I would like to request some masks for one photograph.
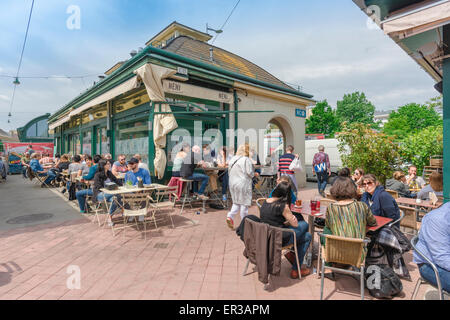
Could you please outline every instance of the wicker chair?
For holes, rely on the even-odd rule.
[[[360,281],[361,299],[364,300],[364,268],[365,258],[362,260],[364,247],[370,241],[365,239],[350,238],[332,235],[326,235],[319,232],[319,237],[325,237],[325,246],[322,252],[321,283],[320,296],[320,300],[323,300],[324,274],[326,268],[337,272],[360,276]],[[350,265],[355,267],[360,271],[343,269],[324,265],[327,263],[336,263]]]
[[[398,199],[399,197],[399,196],[398,192],[393,190],[388,189],[384,190],[389,193],[394,199]]]
[[[435,274],[435,275],[437,286],[434,285],[426,280],[421,276],[419,278],[416,283],[416,285],[412,295],[411,300],[415,300],[416,297],[421,284],[427,283],[439,290],[438,291],[440,300],[444,300],[443,293],[450,294],[450,293],[449,293],[442,289],[441,283],[438,271],[435,264],[434,264],[421,252],[417,249],[418,235],[415,235],[411,240],[411,244],[412,246],[414,251],[431,266]]]
[[[402,212],[404,216],[400,221],[400,227],[411,229],[413,230],[413,234],[416,235],[419,229],[418,223],[417,220],[417,209],[416,209],[412,207],[403,206],[399,205],[399,208],[401,212],[402,215]]]

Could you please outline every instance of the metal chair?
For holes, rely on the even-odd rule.
[[[144,236],[146,241],[146,224],[149,222],[145,220],[148,211],[149,205],[149,196],[148,192],[137,192],[133,193],[125,193],[121,195],[122,199],[124,211],[123,212],[123,226],[118,229],[124,229],[123,236],[125,236],[125,229],[131,226],[127,225],[128,219],[134,219],[135,224],[137,229],[139,230],[138,224],[140,221],[143,225],[144,229]],[[144,218],[141,221],[136,220],[140,217]]]
[[[414,251],[431,266],[435,274],[435,275],[437,286],[436,286],[423,278],[424,277],[420,276],[416,283],[416,285],[412,295],[411,300],[415,300],[416,297],[421,284],[427,283],[437,289],[439,293],[439,296],[440,300],[444,300],[443,293],[450,294],[450,293],[442,289],[442,287],[438,271],[436,265],[421,252],[417,249],[418,235],[416,235],[410,241]]]
[[[301,279],[301,274],[300,272],[301,266],[299,265],[298,254],[297,246],[296,241],[296,235],[294,230],[287,228],[279,228],[271,226],[273,228],[278,229],[284,232],[286,231],[292,233],[294,238],[294,243],[282,247],[282,251],[285,250],[293,251],[295,255],[297,261],[297,265],[298,269],[299,279]],[[255,201],[258,207],[258,209],[260,209],[262,205],[267,199],[268,198],[259,198]],[[247,261],[247,264],[244,272],[244,276],[248,267],[249,261]]]
[[[359,275],[360,279],[360,283],[361,299],[364,300],[364,271],[365,255],[363,255],[363,251],[369,240],[354,238],[350,238],[332,235],[326,235],[319,232],[319,237],[325,237],[325,246],[322,252],[321,283],[320,296],[320,300],[323,300],[324,275],[325,269],[329,269],[338,272],[353,275]],[[324,265],[327,263],[336,263],[355,266],[360,271],[350,270]]]
[[[181,178],[180,181],[183,182],[184,185],[183,190],[184,195],[181,208],[180,215],[182,214],[184,207],[186,202],[188,202],[191,208],[193,208],[192,206],[193,198],[189,196],[190,190],[192,186],[193,180]]]
[[[155,193],[155,199],[149,196],[148,197],[149,201],[150,201],[149,205],[149,209],[151,209],[151,215],[150,220],[155,224],[155,228],[157,228],[157,219],[156,214],[162,210],[170,209],[173,210],[176,202],[178,198],[177,194],[178,188],[177,186],[173,186],[162,189],[157,189]],[[175,228],[172,217],[170,213],[167,213],[168,217],[169,217],[172,224],[172,228]]]
[[[297,264],[297,269],[299,277],[299,281],[301,278],[300,266],[298,258],[298,253],[296,241],[296,235],[294,230],[287,228],[280,228],[269,225],[268,225],[270,229],[277,230],[283,232],[288,232],[293,234],[293,244],[287,245],[282,247],[282,251],[285,250],[293,251],[294,252]],[[265,223],[261,222],[254,221],[250,219],[245,219],[245,224],[251,223],[252,224],[263,224]],[[243,276],[245,276],[251,259],[247,259],[247,261],[243,274]],[[268,284],[264,284],[264,289],[267,290],[268,288]],[[294,250],[291,249],[293,248]]]

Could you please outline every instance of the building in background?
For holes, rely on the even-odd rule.
[[[242,129],[246,133],[249,129],[262,132],[255,147],[261,160],[265,158],[264,134],[269,124],[275,125],[282,134],[283,146],[293,144],[297,152],[304,155],[306,106],[316,104],[311,95],[304,93],[288,85],[253,63],[237,55],[207,43],[213,36],[178,23],[173,22],[146,43],[146,47],[131,51],[129,60],[117,63],[107,71],[103,79],[51,115],[48,121],[49,129],[53,132],[57,152],[77,154],[82,153],[99,154],[110,153],[115,157],[119,154],[125,154],[129,158],[136,153],[141,153],[144,162],[148,163],[152,175],[162,179],[170,178],[173,153],[168,152],[184,139],[179,135],[182,130],[194,138],[191,143],[209,144],[214,135],[222,134],[223,144],[236,147],[237,137],[227,138],[226,130]],[[303,172],[298,174],[299,185],[304,185],[306,180]],[[209,131],[210,138],[204,136]],[[172,130],[176,127],[181,130]]]
[[[49,143],[53,142],[53,135],[49,134],[48,123],[48,119],[51,113],[47,113],[47,114],[37,117],[31,120],[25,125],[23,127],[17,128],[17,131],[20,142],[49,142]]]
[[[380,127],[383,127],[388,121],[389,116],[392,111],[393,110],[388,110],[390,111],[375,111],[374,114],[374,120],[375,122],[379,122],[381,123]]]

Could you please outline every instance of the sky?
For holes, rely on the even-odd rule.
[[[224,23],[238,0],[35,0],[27,42],[19,75],[21,84],[17,86],[12,112],[11,123],[7,123],[13,91],[13,77],[17,71],[32,0],[1,0],[0,8],[0,128],[7,131],[24,125],[33,118],[48,113],[53,113],[90,87],[107,70],[117,62],[130,58],[129,51],[145,46],[145,42],[174,21],[205,32],[207,22],[210,27],[219,29]],[[423,103],[439,94],[433,89],[434,82],[408,55],[380,30],[368,27],[366,15],[350,0],[331,1],[285,0],[241,0],[220,34],[215,40],[214,45],[239,55],[263,68],[281,80],[302,87],[302,91],[314,95],[315,100],[326,99],[334,107],[345,94],[357,91],[363,92],[378,110],[391,110],[410,102]],[[80,10],[80,28],[67,28],[67,20],[73,22],[69,6],[77,6]],[[31,76],[87,76],[83,78],[55,78],[51,79],[21,78]]]

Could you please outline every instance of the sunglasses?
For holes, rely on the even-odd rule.
[[[375,184],[372,182],[366,182],[368,183],[364,183],[361,185],[365,186],[369,186]]]

